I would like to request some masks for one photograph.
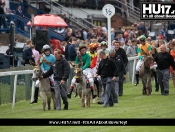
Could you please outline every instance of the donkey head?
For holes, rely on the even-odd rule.
[[[154,65],[154,60],[152,56],[148,56],[144,58],[144,63],[145,67],[150,68],[150,66]]]
[[[81,66],[82,68],[82,64],[81,63],[77,64],[72,63],[74,62],[69,62],[74,68],[74,74],[75,74],[74,78],[75,78],[77,83],[79,83],[82,79],[83,72]]]
[[[40,67],[39,66],[35,66],[34,70],[33,68],[33,73],[32,80],[35,81],[39,78],[40,78],[41,74],[42,76],[42,71]]]

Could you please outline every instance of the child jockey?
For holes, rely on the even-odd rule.
[[[48,70],[49,70],[50,66],[54,63],[56,59],[54,55],[52,54],[51,53],[50,49],[51,51],[49,44],[48,46],[47,44],[43,46],[42,50],[43,54],[40,59],[41,68],[44,73]],[[36,81],[36,82],[34,98],[34,102],[33,100],[30,104],[37,103],[38,98],[39,84],[39,80]],[[51,87],[54,87],[54,83],[53,74],[50,78],[49,76],[50,82]]]
[[[80,55],[82,58],[81,58],[83,63],[82,70],[83,70],[83,74],[86,75],[87,79],[89,80],[91,92],[92,92],[92,97],[93,99],[97,97],[94,95],[93,87],[94,89],[93,85],[94,81],[93,82],[93,77],[91,71],[90,65],[91,59],[89,54],[87,52],[86,54],[87,48],[85,45],[86,44],[80,44],[79,48],[79,52],[77,58],[76,56],[75,64],[78,64],[79,62],[78,56]],[[69,98],[71,98],[71,95],[74,88],[74,84],[76,83],[75,80],[76,82],[75,78],[73,78],[71,83],[70,90],[67,96]]]

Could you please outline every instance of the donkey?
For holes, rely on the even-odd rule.
[[[48,105],[48,110],[50,110],[51,108],[50,104],[51,102],[51,97],[53,100],[53,104],[54,108],[53,109],[56,109],[56,100],[54,91],[50,88],[50,83],[49,78],[45,78],[45,79],[39,77],[41,76],[43,72],[40,66],[35,66],[33,73],[32,80],[35,81],[36,81],[38,78],[40,82],[39,86],[40,92],[41,99],[42,97],[43,111],[47,110],[46,109],[46,101]]]
[[[154,63],[154,60],[152,56],[145,56],[142,64],[140,70],[139,75],[142,80],[143,87],[142,92],[143,95],[151,95],[152,88],[150,87],[152,87],[151,84],[151,79],[153,75],[153,72],[155,72],[154,70],[150,68]]]
[[[74,77],[76,80],[76,86],[77,92],[80,97],[81,101],[81,107],[85,107],[85,103],[89,108],[90,106],[90,99],[91,93],[90,88],[86,88],[87,84],[86,81],[86,77],[83,73],[82,68],[81,70],[82,65],[81,63],[77,64],[72,63],[74,62],[68,62],[74,67],[74,71],[75,75]]]

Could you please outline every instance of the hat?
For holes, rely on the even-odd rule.
[[[85,44],[85,42],[80,42],[79,47],[79,51],[84,48],[87,48]]]
[[[141,35],[139,38],[140,41],[143,41],[147,38],[143,35]]]

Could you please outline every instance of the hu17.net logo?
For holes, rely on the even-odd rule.
[[[175,19],[175,1],[174,3],[164,2],[153,2],[155,3],[151,2],[152,3],[145,2],[143,2],[140,4],[141,8],[140,19],[143,20],[169,20],[167,21],[172,20],[174,21]]]

